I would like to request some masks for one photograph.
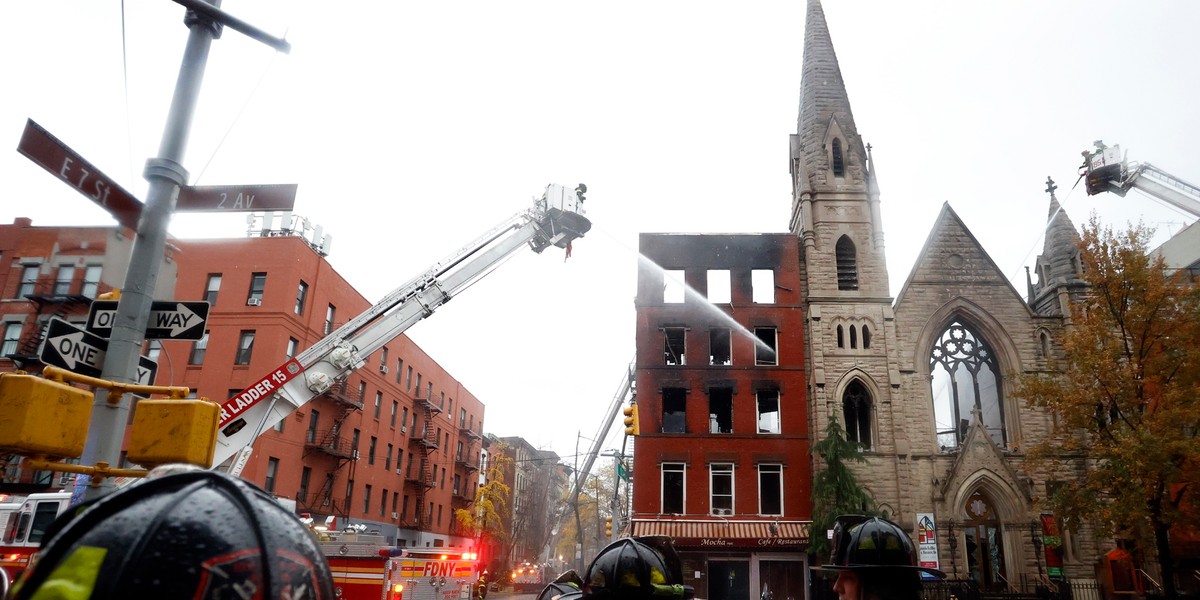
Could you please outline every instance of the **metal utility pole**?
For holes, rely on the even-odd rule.
[[[167,227],[181,188],[189,177],[182,163],[211,44],[225,25],[286,53],[291,48],[287,42],[269,35],[219,10],[220,0],[206,3],[200,0],[174,0],[188,9],[184,21],[190,32],[157,157],[148,159],[144,174],[149,183],[148,195],[138,226],[127,273],[113,326],[101,377],[107,380],[129,383],[137,382],[136,372],[148,322],[167,235]],[[119,462],[124,430],[130,408],[130,396],[124,393],[116,403],[109,403],[107,390],[98,389],[95,394],[90,426],[83,456],[84,464],[115,465]],[[86,489],[85,498],[91,500],[115,491],[115,484],[109,477]]]

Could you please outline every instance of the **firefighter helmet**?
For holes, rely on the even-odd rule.
[[[579,597],[581,593],[582,580],[576,572],[572,569],[564,572],[544,588],[538,595],[535,600],[554,600],[558,599],[567,600],[573,600]]]
[[[624,538],[611,543],[599,553],[587,570],[582,591],[582,600],[630,600],[655,598],[673,598],[684,600],[693,597],[693,587],[682,585],[682,564],[668,536],[649,536],[634,538]]]
[[[830,563],[815,569],[831,571],[888,569],[910,571],[914,574],[922,571],[944,579],[945,574],[937,569],[918,566],[916,550],[910,537],[900,526],[886,519],[859,515],[843,515],[836,519],[834,527]]]
[[[70,516],[47,541],[40,558],[13,589],[14,600],[25,600],[64,590],[73,598],[104,599],[123,597],[148,597],[212,599],[234,597],[333,600],[332,578],[326,560],[310,534],[288,510],[263,491],[239,479],[209,471],[177,473],[150,480],[100,499],[77,515]]]

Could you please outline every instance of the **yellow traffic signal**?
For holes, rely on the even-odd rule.
[[[612,537],[612,517],[607,515],[605,523],[605,537]]]
[[[640,434],[640,429],[637,404],[634,403],[623,409],[625,430],[626,435],[631,435],[635,436]]]

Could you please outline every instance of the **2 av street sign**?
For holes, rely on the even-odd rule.
[[[181,186],[176,205],[176,211],[201,212],[289,211],[293,209],[298,184],[281,184],[276,185],[208,186]]]
[[[107,339],[91,334],[70,323],[57,318],[51,318],[48,324],[46,337],[39,355],[42,361],[80,374],[95,377],[101,376],[108,343]],[[140,356],[135,383],[139,385],[154,385],[157,368],[157,363],[145,356]]]
[[[202,340],[210,307],[208,301],[153,301],[145,336],[148,339],[191,340]],[[103,337],[110,337],[117,312],[118,301],[93,301],[90,308],[86,328],[88,332]]]

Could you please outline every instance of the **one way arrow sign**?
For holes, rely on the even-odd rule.
[[[148,339],[191,340],[202,340],[209,311],[209,303],[205,301],[153,301],[145,336]],[[88,332],[103,337],[110,337],[117,312],[118,301],[94,301],[91,306],[86,327]]]
[[[51,318],[48,324],[46,336],[40,354],[41,361],[81,374],[96,377],[101,377],[108,340],[89,333],[72,324],[57,318]],[[153,385],[158,365],[148,357],[140,356],[135,383],[141,385]]]

